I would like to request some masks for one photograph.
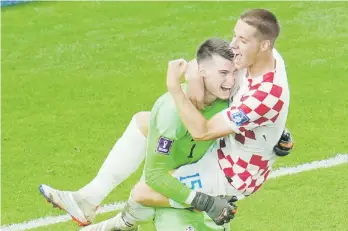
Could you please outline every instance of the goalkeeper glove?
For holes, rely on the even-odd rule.
[[[205,211],[210,218],[218,225],[223,225],[233,219],[236,213],[237,206],[232,202],[236,202],[236,197],[218,197],[220,196],[215,197],[199,192],[197,192],[191,204],[192,207],[197,210],[201,211]]]
[[[289,130],[285,128],[285,129],[283,132],[281,137],[276,146],[274,146],[274,151],[277,156],[282,156],[282,157],[287,155],[290,154],[290,153],[293,148],[294,144],[293,139]]]

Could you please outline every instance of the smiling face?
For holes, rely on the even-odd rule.
[[[234,77],[233,75],[235,70],[233,60],[234,55],[229,45],[228,41],[221,39],[213,38],[205,41],[199,48],[197,52],[197,60],[199,72],[200,76],[203,77],[204,83],[205,85],[206,95],[214,96],[224,100],[229,98],[234,84]]]
[[[211,58],[205,59],[199,63],[199,71],[203,77],[206,90],[213,95],[220,99],[226,100],[230,97],[235,81],[234,75],[235,69],[232,61],[224,58],[224,57],[214,54]]]
[[[260,51],[261,41],[255,36],[257,32],[256,28],[247,24],[247,23],[240,19],[237,23],[234,29],[234,35],[231,44],[232,49],[235,55],[235,61],[234,59],[235,64],[238,69],[247,67],[253,64],[257,58],[261,51]]]
[[[234,28],[232,41],[230,45],[235,55],[235,64],[237,69],[245,68],[249,67],[254,64],[260,59],[264,56],[264,54],[272,49],[277,38],[279,34],[280,30],[279,24],[274,14],[266,10],[260,9],[255,9],[246,12],[242,14],[240,18],[237,22]]]

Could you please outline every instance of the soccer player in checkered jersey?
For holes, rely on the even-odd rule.
[[[229,107],[209,120],[204,119],[200,113],[178,87],[179,79],[168,87],[174,98],[179,109],[182,121],[195,139],[201,140],[218,139],[215,148],[211,153],[217,157],[219,167],[227,181],[222,182],[225,186],[215,184],[215,188],[226,188],[225,193],[235,195],[240,199],[250,195],[258,190],[268,178],[276,156],[273,150],[284,130],[287,117],[290,97],[284,60],[273,46],[280,32],[279,24],[275,15],[266,10],[257,9],[245,12],[240,17],[234,28],[234,34],[231,47],[236,56],[234,62],[239,71],[239,79],[240,83],[238,91],[233,96]],[[205,169],[211,163],[209,154],[203,157],[196,165],[195,169]]]
[[[259,132],[256,133],[254,145],[249,147],[249,142],[246,137],[254,138],[249,131],[258,129],[263,126],[272,127],[272,123],[267,125],[267,121],[253,128],[252,124],[258,124],[245,115],[249,111],[241,113],[233,103],[230,110],[221,113],[223,120],[228,124],[220,124],[212,131],[211,123],[217,119],[207,121],[201,120],[200,115],[191,123],[204,122],[198,126],[210,125],[202,130],[206,133],[200,133],[202,127],[188,127],[197,140],[214,139],[231,133],[230,135],[220,139],[208,152],[203,159],[194,164],[183,166],[175,171],[176,175],[192,188],[198,191],[203,191],[212,195],[237,195],[240,200],[260,187],[269,174],[270,167],[274,159],[274,153],[263,159],[263,155],[254,155],[258,158],[249,159],[252,163],[247,166],[239,158],[245,153],[230,155],[232,151],[241,147],[243,152],[249,149],[249,157],[257,153],[263,154],[267,148],[271,154],[273,140],[279,139],[278,134],[273,134],[268,138],[266,133],[261,136],[264,140],[260,147],[256,147],[256,138],[259,138]],[[146,138],[148,128],[149,112],[140,112],[134,116],[123,135],[115,144],[95,178],[88,184],[77,191],[61,191],[45,186],[45,193],[52,195],[52,202],[57,202],[81,224],[86,226],[93,220],[97,207],[113,189],[130,176],[139,167],[145,156]],[[246,21],[257,18],[263,20],[263,24],[272,25],[267,20],[271,13],[266,11],[264,15],[256,15],[263,11],[253,10],[242,15],[237,25],[245,27],[250,30],[254,29],[255,34],[241,35],[236,31],[234,50],[239,56],[236,60],[236,64],[243,70],[239,73],[245,73],[245,69],[253,76],[257,72],[265,72],[270,64],[266,60],[276,60],[276,70],[281,68],[281,57],[274,51],[276,59],[270,54],[267,42],[272,46],[276,38],[261,40],[260,35],[265,36],[264,32],[259,29],[260,25],[249,25],[253,21]],[[138,184],[133,191],[133,195],[137,198],[137,202],[147,205],[155,205],[168,200],[145,185]],[[249,98],[245,86],[247,77],[240,75],[243,84],[232,100],[243,94],[239,101],[245,101]],[[282,138],[274,147],[278,154],[284,155],[289,153],[291,149],[283,146],[288,140],[281,142]],[[245,136],[244,145],[233,142],[233,132]],[[238,177],[244,178],[250,174],[241,186],[245,188],[238,187]],[[172,207],[181,207],[175,201],[170,200]],[[189,82],[197,84],[201,82],[192,78]],[[190,98],[194,102],[199,102],[199,98]],[[189,118],[183,117],[183,122],[187,123]],[[287,108],[286,101],[282,108]],[[189,107],[192,112],[196,113],[193,108]],[[237,178],[234,185],[232,179]],[[268,143],[268,148],[263,146]],[[283,109],[279,114],[283,115]],[[237,145],[234,149],[231,145]],[[239,137],[241,142],[244,138]]]

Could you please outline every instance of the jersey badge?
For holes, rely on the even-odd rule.
[[[249,119],[245,113],[241,110],[239,110],[239,111],[232,114],[231,117],[232,122],[233,122],[238,126],[240,126],[246,122],[250,120]]]
[[[173,142],[174,141],[164,137],[160,137],[160,138],[157,145],[157,152],[165,154],[169,154],[170,149],[173,143]]]

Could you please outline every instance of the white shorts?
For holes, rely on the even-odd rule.
[[[217,151],[217,145],[218,144],[214,143],[207,152],[198,162],[191,164],[185,165],[181,167],[174,171],[173,176],[175,177],[187,186],[193,190],[205,193],[212,196],[224,195],[231,196],[236,196],[240,200],[246,197],[240,192],[232,186],[231,186],[220,167],[218,162]]]

